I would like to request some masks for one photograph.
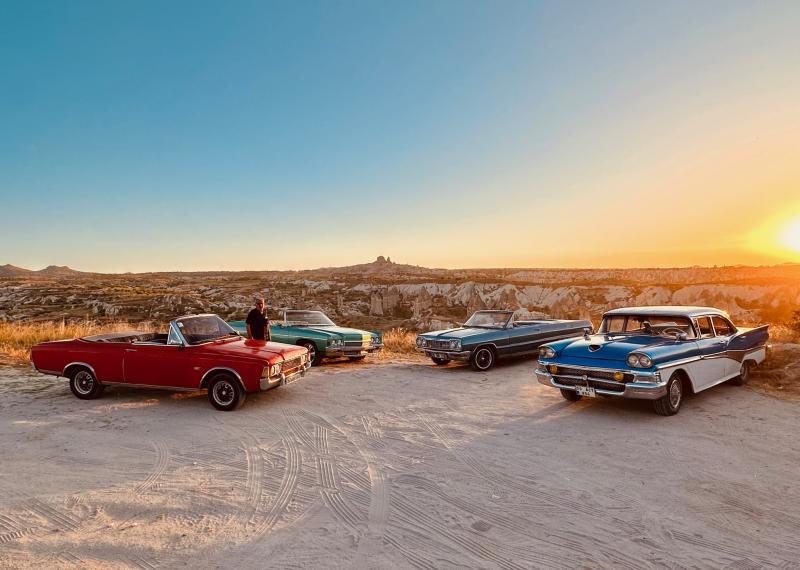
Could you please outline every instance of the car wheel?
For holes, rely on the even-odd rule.
[[[431,359],[437,366],[441,366],[449,364],[452,360],[444,358],[431,357]]]
[[[476,349],[472,354],[470,358],[470,363],[473,369],[479,371],[487,371],[495,364],[495,353],[490,347],[484,346]]]
[[[102,395],[104,387],[95,377],[91,371],[85,368],[79,368],[70,374],[70,388],[72,392],[77,398],[86,400],[95,399]]]
[[[732,383],[739,386],[747,384],[750,378],[751,372],[753,368],[753,363],[750,361],[744,361],[741,366],[740,370],[740,374],[736,377],[732,379]]]
[[[677,414],[681,406],[684,395],[684,390],[680,375],[676,372],[674,372],[667,383],[666,388],[666,394],[662,397],[653,401],[654,410],[658,415],[669,416]]]
[[[317,349],[315,343],[308,341],[304,341],[299,343],[299,345],[307,349],[309,354],[309,359],[313,366],[317,366],[321,364],[322,360],[322,355]]]
[[[220,374],[211,379],[207,393],[212,406],[221,411],[232,411],[241,407],[245,400],[246,394],[241,385],[236,379],[227,374]]]
[[[582,397],[581,395],[577,394],[577,392],[573,390],[564,389],[560,389],[561,394],[564,399],[570,401],[579,401]]]
[[[366,356],[365,355],[362,355],[358,356],[351,356],[347,358],[352,361],[357,361],[364,360]]]

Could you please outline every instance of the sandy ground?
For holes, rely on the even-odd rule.
[[[442,369],[419,363],[330,365],[315,369],[297,383],[249,398],[240,411],[227,414],[213,410],[204,396],[116,388],[97,401],[79,401],[71,395],[65,382],[18,368],[0,367],[0,567],[5,568],[471,568],[752,568],[763,567],[800,568],[800,472],[799,405],[776,400],[747,389],[723,385],[687,400],[679,416],[664,418],[652,413],[647,403],[601,399],[569,404],[554,391],[533,382],[531,359],[504,364],[483,375],[455,365]]]

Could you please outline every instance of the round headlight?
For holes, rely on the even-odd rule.
[[[455,339],[449,341],[449,348],[454,350],[459,348],[460,341]]]
[[[652,366],[652,362],[651,358],[646,355],[640,355],[639,358],[639,363],[640,367],[646,368],[650,368]]]
[[[423,338],[418,336],[416,339],[416,345],[417,347],[421,347],[423,344]]]
[[[553,348],[548,346],[545,346],[540,348],[540,356],[548,359],[553,358],[556,356],[556,352]]]
[[[270,366],[270,376],[275,377],[273,376],[278,376],[281,372],[282,365],[281,363],[277,363]]]
[[[629,354],[626,360],[628,365],[632,367],[639,367],[639,355],[635,354]]]

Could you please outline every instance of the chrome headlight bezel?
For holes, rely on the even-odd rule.
[[[342,347],[344,344],[344,340],[339,338],[332,338],[327,340],[327,346],[332,347]]]
[[[373,335],[371,338],[371,344],[374,345],[380,344],[381,341],[379,336],[377,335]]]
[[[651,368],[653,364],[652,359],[648,356],[644,354],[636,353],[631,353],[626,357],[626,362],[630,367],[635,368]]]
[[[539,348],[539,356],[542,358],[549,359],[557,357],[557,352],[552,347],[548,346],[543,346]]]
[[[461,350],[461,339],[451,339],[448,344],[448,348],[451,350]]]
[[[283,363],[280,362],[273,364],[269,367],[269,376],[271,377],[275,377],[280,375],[282,368],[282,364]]]
[[[427,339],[424,338],[420,336],[419,335],[416,339],[416,344],[417,348],[424,348],[427,344]]]

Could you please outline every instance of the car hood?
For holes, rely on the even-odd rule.
[[[687,340],[683,341],[662,337],[646,336],[604,335],[592,335],[588,338],[580,338],[551,344],[557,351],[560,357],[572,360],[601,361],[608,363],[624,363],[631,352],[636,352],[650,356],[654,363],[689,355],[697,349],[696,343]]]
[[[460,327],[456,328],[429,332],[419,335],[428,338],[434,338],[434,337],[446,339],[461,339],[477,335],[500,331],[503,329],[492,329],[468,327]]]
[[[300,330],[311,330],[317,333],[333,338],[341,337],[345,340],[361,340],[365,336],[373,337],[373,333],[363,330],[337,326],[323,326],[321,327],[306,326],[302,327],[293,327]]]
[[[281,359],[286,360],[297,357],[306,352],[305,348],[294,345],[285,344],[276,342],[248,339],[237,339],[230,341],[226,341],[202,345],[203,350],[217,355],[221,355],[233,357],[242,357],[255,358],[269,361],[273,363]]]

